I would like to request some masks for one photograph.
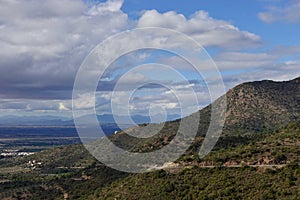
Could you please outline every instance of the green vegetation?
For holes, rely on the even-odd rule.
[[[272,134],[257,135],[257,137],[238,139],[235,147],[225,145],[228,141],[221,139],[219,146],[213,152],[200,161],[192,150],[177,161],[180,165],[175,169],[168,169],[141,174],[130,174],[117,171],[104,166],[93,158],[81,145],[71,145],[48,150],[26,157],[15,159],[0,159],[0,199],[8,198],[13,199],[61,199],[69,197],[65,199],[188,199],[295,199],[299,198],[300,174],[299,159],[300,145],[300,122],[289,124],[287,127]],[[41,161],[42,165],[32,169],[28,164],[29,160]],[[270,163],[258,162],[263,158],[268,158]],[[211,169],[200,165],[215,165]],[[250,167],[246,164],[257,165]],[[262,166],[266,164],[275,166]],[[232,166],[226,166],[229,162]]]
[[[224,133],[211,153],[202,159],[198,158],[199,149],[203,141],[203,136],[209,124],[210,106],[199,111],[201,118],[198,134],[194,142],[184,155],[172,165],[161,170],[142,174],[132,174],[120,172],[107,167],[95,160],[85,149],[82,145],[72,145],[46,150],[27,157],[9,158],[0,158],[0,199],[29,199],[93,199],[156,199],[263,199],[299,199],[300,195],[300,129],[299,78],[288,82],[280,82],[265,81],[242,84],[226,93],[228,110],[226,114],[227,119],[225,123]],[[173,138],[178,128],[180,120],[166,123],[163,129],[156,135],[150,138],[140,140],[121,132],[110,137],[111,141],[123,148],[135,152],[144,152],[156,150],[168,144]],[[127,130],[133,133],[141,133],[147,131],[144,125]]]
[[[213,151],[203,159],[198,160],[197,151],[189,151],[178,161],[183,160],[196,161],[201,164],[208,164],[206,163],[223,165],[238,164],[245,163],[249,165],[266,165],[285,164],[289,161],[290,162],[296,162],[300,163],[300,121],[290,124],[281,130],[276,131],[272,133],[257,134],[243,137],[239,136],[235,137],[222,137]],[[191,149],[199,149],[199,144],[195,145]]]
[[[300,169],[299,165],[291,165],[282,169],[270,170],[264,172],[260,172],[259,168],[253,168],[245,167],[237,169],[231,168],[221,168],[205,169],[197,167],[184,170],[177,174],[168,173],[162,170],[153,173],[133,175],[108,185],[95,193],[90,199],[130,199],[134,200],[145,199],[149,200],[180,199],[231,199],[290,199],[299,199],[300,192],[299,188],[300,184]]]

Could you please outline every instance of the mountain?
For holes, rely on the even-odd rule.
[[[244,83],[228,91],[226,95],[227,101],[227,107],[225,127],[224,132],[229,134],[233,134],[233,131],[242,134],[273,130],[284,126],[290,122],[298,120],[300,116],[300,77],[293,80],[281,82],[276,82],[268,80]]]
[[[90,155],[82,145],[65,146],[44,151],[27,157],[10,159],[0,159],[0,199],[143,199],[257,199],[299,199],[300,171],[300,136],[299,99],[300,77],[291,81],[277,82],[266,80],[246,83],[236,86],[214,102],[215,104],[227,98],[227,107],[225,124],[222,135],[214,149],[205,157],[200,159],[198,155],[199,149],[204,140],[205,132],[209,124],[211,105],[199,111],[201,117],[198,133],[192,146],[179,159],[172,163],[166,163],[161,170],[139,174],[133,174],[118,171],[105,166]],[[109,137],[110,140],[120,147],[133,152],[147,152],[157,150],[170,143],[177,131],[180,121],[184,119],[164,123],[163,129],[155,136],[148,138],[140,139],[130,136],[138,134],[146,135],[149,127],[156,127],[161,124],[144,124],[121,131]],[[33,161],[41,164],[32,164]],[[187,117],[193,118],[195,114]],[[109,151],[104,153],[109,155]]]
[[[105,114],[101,115],[97,115],[97,118],[101,125],[102,124],[122,124],[120,125],[132,124],[133,121],[135,124],[139,124],[150,123],[152,122],[151,117],[147,116],[138,115],[134,115],[130,116],[130,118],[127,116],[118,116],[110,114]],[[83,115],[85,116],[81,116],[78,120],[79,120],[84,123],[88,123],[87,124],[94,118],[94,115]],[[174,115],[168,115],[166,119],[166,121],[171,121],[180,118],[180,115],[172,114]],[[156,115],[157,116],[153,116],[153,119],[162,119],[162,116]],[[153,123],[159,123],[163,121],[161,121],[154,121]],[[117,121],[118,123],[115,122]],[[131,121],[132,119],[132,123]]]
[[[69,125],[73,125],[69,118],[60,117],[54,116],[22,116],[8,115],[6,116],[1,116],[0,119],[0,126],[58,126]]]
[[[65,117],[49,116],[51,115],[45,116],[23,116],[7,115],[0,117],[0,126],[74,126],[74,120]],[[119,128],[126,128],[130,127],[131,121],[128,120],[128,116],[115,116],[108,114],[102,115],[97,115],[97,118],[101,125],[106,129],[109,127],[114,127],[114,129],[119,129],[114,118],[118,119],[118,122],[122,127]],[[137,115],[133,115],[132,118],[133,122],[137,124],[151,123],[151,118],[148,116]],[[81,117],[80,116],[79,120],[84,123],[89,124],[94,115],[85,115]],[[180,116],[175,114],[167,116],[167,121],[171,121],[180,118]],[[154,119],[161,119],[161,116],[154,116]],[[157,123],[161,121],[154,121]]]
[[[226,116],[223,131],[223,135],[244,135],[262,132],[263,131],[271,131],[283,127],[290,122],[298,120],[300,116],[300,77],[296,78],[296,79],[289,81],[278,82],[267,80],[243,83],[231,89],[223,96],[214,102],[217,106],[220,101],[224,101],[224,96],[226,97],[227,109],[225,116]],[[210,105],[199,111],[199,112],[202,117],[198,131],[198,135],[204,136],[210,123],[211,105]]]
[[[267,132],[272,132],[283,127],[289,123],[300,119],[300,77],[290,81],[277,82],[268,80],[244,83],[237,86],[230,90],[223,96],[216,100],[213,104],[217,105],[226,98],[227,110],[225,114],[226,118],[223,130],[222,137],[225,137],[227,141],[233,145],[231,138],[237,143],[237,138],[244,136],[250,136],[256,133]],[[140,139],[130,136],[139,134],[144,135],[156,128],[155,125],[145,126],[133,127],[113,137],[112,141],[117,145],[128,150],[135,151],[149,151],[158,149],[170,142],[176,133],[180,124],[181,119],[165,123],[164,126],[155,137]],[[198,112],[183,119],[194,118],[194,114],[199,114],[200,118],[197,137],[192,146],[197,152],[209,127],[211,114],[211,104]],[[191,128],[195,124],[190,124]]]
[[[65,146],[48,150],[26,157],[15,159],[0,159],[0,199],[88,199],[92,200],[109,199],[139,199],[143,200],[166,199],[249,199],[298,199],[299,195],[300,175],[299,155],[300,151],[300,121],[294,123],[290,123],[285,127],[275,132],[266,133],[257,138],[250,143],[226,149],[222,149],[214,151],[202,160],[196,160],[191,157],[182,159],[173,165],[157,171],[139,174],[125,173],[106,167],[90,155],[82,145]],[[40,164],[31,165],[33,161]]]
[[[289,124],[285,127],[274,132],[265,133],[246,144],[224,149],[215,150],[203,159],[196,158],[192,156],[188,157],[184,157],[175,163],[170,164],[161,170],[149,173],[131,174],[123,178],[119,178],[101,188],[97,192],[90,195],[87,199],[108,199],[112,198],[121,199],[179,199],[263,199],[299,199],[300,173],[300,121]]]

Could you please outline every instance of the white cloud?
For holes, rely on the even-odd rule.
[[[91,15],[96,15],[101,14],[101,15],[107,12],[120,12],[121,8],[123,4],[124,0],[109,0],[106,2],[104,2],[97,5],[95,5],[90,9],[88,13]]]
[[[291,61],[276,63],[262,68],[258,68],[254,71],[227,76],[224,76],[224,81],[227,89],[233,88],[235,86],[241,83],[246,82],[252,81],[265,80],[284,81],[291,80],[300,76],[300,71],[299,73],[300,65],[300,60],[296,61]]]
[[[261,43],[260,37],[250,32],[241,30],[230,22],[212,18],[206,11],[199,11],[188,17],[172,11],[163,13],[153,10],[145,11],[139,19],[135,21],[128,18],[127,14],[122,11],[123,0],[109,0],[89,8],[82,1],[66,0],[45,0],[41,1],[29,0],[1,0],[0,5],[0,98],[0,110],[9,110],[13,112],[52,112],[69,113],[72,106],[70,98],[75,76],[80,64],[94,46],[114,33],[133,27],[162,27],[174,29],[190,36],[206,47],[218,47],[223,51],[214,58],[221,70],[232,70],[248,68],[257,68],[255,72],[225,78],[228,87],[246,81],[263,79],[267,78],[278,80],[289,79],[297,75],[300,65],[298,61],[292,60],[277,65],[273,64],[284,55],[299,54],[299,47],[281,47],[265,53],[244,53],[236,50],[255,47]],[[149,91],[148,95],[139,97],[133,109],[141,113],[147,109],[150,103],[166,109],[171,112],[177,112],[180,106],[175,96],[164,89],[156,90],[154,95]],[[145,74],[132,73],[122,78],[120,83],[122,91],[117,91],[117,96],[114,100],[118,107],[119,114],[127,114],[127,108],[124,107],[123,102],[128,96],[126,89],[136,86],[150,80]],[[92,92],[79,97],[75,107],[83,112],[89,110],[97,103],[97,108],[109,111],[110,105],[111,91],[102,91],[96,94],[97,99],[96,103]],[[300,21],[296,9],[300,4],[295,1],[293,8],[289,5],[282,10],[274,8],[260,14],[261,19],[271,22],[285,20],[292,22]],[[196,89],[196,84],[180,84],[172,82],[171,74],[167,73],[164,84],[172,84],[177,91],[177,95],[185,105],[185,115],[195,111],[195,105],[190,101],[194,94],[189,92],[188,89]],[[123,70],[124,65],[133,66],[137,63],[141,63],[151,57],[151,52],[141,52],[141,53],[129,55],[128,60],[114,69]],[[144,44],[150,46],[154,44],[163,47],[167,45],[183,45],[180,41],[162,34],[162,37],[150,38]],[[169,64],[179,70],[186,70],[192,67],[176,57],[161,58],[160,63]],[[208,93],[198,89],[196,93],[200,105],[205,105],[211,101]],[[142,35],[137,35],[124,41],[124,45],[132,45],[143,41],[138,39]],[[103,77],[108,82],[108,86],[113,86],[116,80],[110,77]],[[113,56],[116,51],[113,47],[109,53]],[[166,73],[162,70],[158,73],[161,77]],[[201,66],[205,68],[206,64],[204,60]],[[147,74],[153,72],[152,68]],[[115,46],[117,50],[121,46]]]
[[[298,0],[294,0],[290,1],[287,1],[289,2],[285,5],[281,7],[277,6],[269,6],[265,12],[260,12],[258,15],[259,19],[263,21],[263,22],[270,23],[279,21],[281,22],[296,23],[300,23],[300,2]]]
[[[59,104],[59,108],[57,108],[61,111],[66,111],[71,110],[65,106],[61,101]]]
[[[255,53],[235,52],[224,52],[215,57],[215,61],[220,70],[231,70],[238,69],[240,70],[248,68],[253,68],[262,67],[273,64],[278,58],[278,56],[275,56],[271,54],[265,53]]]
[[[1,93],[2,97],[7,98],[35,98],[33,94],[40,90],[44,97],[56,99],[65,98],[58,92],[55,97],[52,91],[65,89],[70,92],[63,92],[69,96],[72,87],[76,72],[80,64],[92,48],[107,37],[121,30],[127,29],[129,21],[127,15],[120,10],[123,1],[111,0],[99,4],[96,8],[98,13],[89,14],[87,6],[82,1],[64,0],[46,0],[42,1],[26,0],[4,0],[0,2],[0,22],[1,26],[0,37],[0,43],[1,47],[0,56],[0,84],[5,88]],[[22,91],[15,85],[23,85]]]
[[[227,21],[219,20],[210,17],[208,13],[204,11],[198,11],[189,18],[187,18],[183,15],[172,11],[164,13],[160,13],[155,10],[151,10],[149,11],[145,11],[141,17],[138,22],[138,27],[160,27],[174,29],[178,31],[182,32],[192,37],[196,40],[202,45],[206,47],[211,46],[216,46],[226,48],[248,48],[252,46],[257,46],[260,42],[260,37],[252,33],[246,31],[242,31],[238,28]]]

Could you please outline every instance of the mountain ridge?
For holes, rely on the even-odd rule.
[[[227,92],[227,107],[226,120],[224,130],[225,132],[238,127],[244,132],[253,133],[265,130],[274,130],[274,128],[280,128],[279,124],[283,127],[289,122],[298,120],[300,116],[300,77],[299,77],[292,80],[279,82],[268,80],[249,82],[240,84]]]
[[[267,80],[269,81],[259,81],[243,83],[231,89],[226,93],[227,105],[226,118],[221,137],[241,136],[245,136],[263,132],[271,132],[287,125],[288,123],[296,121],[300,119],[300,77],[289,81],[278,82]],[[120,132],[112,137],[111,140],[117,145],[122,148],[136,152],[156,150],[169,143],[177,132],[181,119],[169,122],[166,122],[160,132],[151,138],[142,139],[130,136],[133,135],[138,135],[138,133],[143,133],[140,135],[147,135],[147,127],[143,126],[131,127],[132,128]],[[195,149],[198,149],[201,144],[196,141],[202,141],[209,127],[211,116],[211,104],[197,112],[200,114],[200,120],[196,140]],[[219,101],[224,101],[224,96],[222,96],[213,103],[218,105]],[[153,129],[153,125],[149,125],[149,129]],[[193,117],[193,115],[187,117]]]
[[[232,117],[225,123],[224,132],[214,150],[204,158],[199,159],[198,152],[205,135],[204,131],[210,120],[210,105],[199,111],[202,117],[199,131],[195,141],[185,155],[174,162],[180,166],[171,170],[165,168],[152,172],[137,174],[125,173],[107,167],[98,161],[81,145],[73,145],[60,147],[48,150],[26,157],[14,159],[0,159],[0,199],[61,199],[66,196],[71,199],[191,199],[299,199],[300,172],[299,160],[300,146],[299,91],[299,78],[291,81],[282,82],[264,81],[247,83],[237,86],[227,93],[228,97],[229,112],[227,117]],[[109,137],[112,141],[130,151],[141,152],[153,151],[167,145],[172,139],[178,127],[180,119],[167,123],[158,135],[138,142],[134,137],[129,137],[123,130]],[[137,127],[133,127],[128,131],[146,131],[147,123]],[[41,164],[32,167],[33,160]],[[253,123],[260,119],[263,123]],[[257,112],[257,106],[263,112]],[[250,119],[253,114],[255,119]],[[271,118],[275,114],[279,116]],[[265,102],[266,106],[260,104]],[[283,95],[278,97],[278,93]],[[225,99],[221,97],[219,101]]]

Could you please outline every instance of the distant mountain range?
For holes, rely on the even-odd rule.
[[[0,125],[3,126],[59,126],[72,126],[75,124],[74,123],[73,119],[61,117],[53,116],[24,116],[6,115],[8,116],[4,116],[0,117]],[[118,124],[122,125],[131,124],[130,118],[127,116],[114,116],[110,114],[106,114],[102,115],[97,115],[98,120],[102,125],[105,124],[116,124],[116,120],[114,119],[117,119]],[[136,115],[132,115],[134,116],[131,116],[132,121],[137,124],[149,123],[153,122],[149,116]],[[89,124],[94,115],[84,115],[77,120],[79,120],[83,123]],[[180,116],[175,114],[173,115],[168,115],[167,117],[167,121],[171,121],[180,118]],[[161,119],[161,117],[159,116],[154,116],[154,119]],[[160,122],[162,121],[154,121],[154,123]]]
[[[3,126],[56,126],[69,125],[73,125],[70,120],[69,118],[58,117],[54,116],[22,116],[8,115],[6,116],[1,116],[0,119],[0,125]]]
[[[114,116],[110,114],[105,114],[103,115],[97,115],[98,120],[100,123],[101,124],[108,124],[106,123],[115,124],[129,124],[136,123],[134,124],[153,123],[158,123],[165,122],[158,119],[163,119],[163,117],[158,115],[151,117],[155,120],[153,121],[150,116],[134,115],[129,117],[127,116]],[[94,118],[94,115],[85,115],[77,119],[79,120],[83,123],[89,123],[93,120],[90,119]],[[172,114],[174,115],[168,115],[166,119],[166,121],[172,121],[180,118],[180,115]]]

